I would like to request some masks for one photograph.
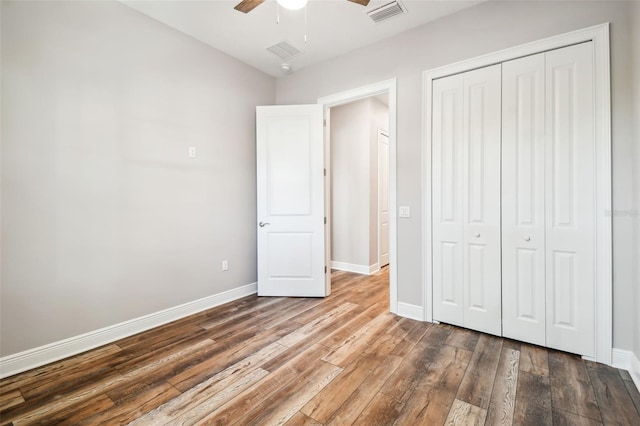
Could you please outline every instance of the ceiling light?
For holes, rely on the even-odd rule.
[[[292,10],[297,10],[301,9],[306,6],[307,2],[307,0],[277,0],[277,3],[281,6],[287,9]]]

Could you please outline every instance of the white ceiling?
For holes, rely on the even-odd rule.
[[[291,11],[280,8],[280,24],[276,22],[276,0],[268,0],[247,14],[236,11],[233,6],[241,0],[175,0],[171,1],[157,0],[122,0],[123,3],[151,17],[216,48],[275,77],[283,75],[280,69],[281,59],[264,49],[283,40],[288,42],[304,53],[289,60],[293,72],[302,68],[351,51],[476,4],[481,1],[445,0],[400,0],[408,11],[376,25],[365,12],[387,4],[392,0],[374,0],[366,7],[344,0],[310,0],[307,7],[307,43],[304,42],[305,26],[305,10]]]

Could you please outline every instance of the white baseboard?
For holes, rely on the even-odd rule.
[[[378,263],[368,266],[335,261],[331,261],[331,269],[356,273],[370,275],[376,272],[380,269]]]
[[[257,293],[257,284],[253,283],[230,290],[127,321],[90,332],[0,358],[0,379],[90,350],[132,335],[163,325],[176,320],[226,303],[253,294]]]
[[[612,351],[612,366],[616,368],[627,370],[632,378],[636,388],[640,390],[640,361],[634,353],[630,351],[619,349],[614,348]]]
[[[397,314],[400,316],[419,321],[424,321],[424,315],[422,306],[414,305],[402,302],[398,302],[398,310]]]

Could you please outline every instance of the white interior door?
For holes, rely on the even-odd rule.
[[[547,147],[545,157],[546,195],[546,272],[547,346],[591,357],[595,356],[595,206],[596,190],[595,151],[593,50],[590,42],[546,52],[546,121]]]
[[[544,157],[545,151],[545,90],[544,53],[504,62],[502,73],[503,85],[502,162],[502,263],[503,336],[539,345],[545,346],[545,191],[544,187],[545,163]]]
[[[379,166],[378,170],[379,180],[379,192],[378,196],[379,204],[379,210],[378,214],[379,222],[378,237],[379,267],[381,268],[389,264],[389,190],[389,137],[387,133],[379,129],[378,134],[378,146]]]
[[[433,81],[433,85],[432,194],[432,242],[433,264],[433,313],[434,319],[456,325],[464,326],[463,278],[463,234],[462,209],[463,187],[462,154],[463,122],[463,75],[459,74]]]
[[[501,335],[501,216],[500,206],[501,198],[500,190],[501,180],[500,164],[501,144],[501,65],[495,65],[464,73],[463,164],[463,222],[464,272],[463,276],[465,308],[464,317],[465,325],[487,333]]]
[[[298,106],[258,106],[256,111],[257,119],[257,198],[258,296],[322,297],[326,295],[325,278],[326,270],[325,266],[324,179],[322,105],[302,105]]]

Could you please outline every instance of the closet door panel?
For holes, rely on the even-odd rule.
[[[463,224],[464,268],[463,273],[465,310],[464,321],[466,327],[497,335],[501,335],[501,262],[500,219],[500,153],[501,131],[501,64],[464,73],[463,174]]]
[[[546,127],[547,139],[545,167],[546,185],[546,262],[547,300],[547,346],[587,356],[595,356],[594,324],[595,260],[595,160],[593,71],[592,64],[593,60],[591,43],[584,43],[546,53]]]
[[[503,335],[508,337],[540,345],[545,345],[545,289],[544,152],[544,101],[545,91],[544,80],[545,68],[544,53],[503,63],[502,149],[502,263]]]
[[[433,303],[434,319],[452,324],[463,325],[463,270],[462,205],[463,187],[462,174],[463,76],[457,75],[433,81],[433,135],[432,156],[433,160],[432,175],[432,196],[433,292]]]

